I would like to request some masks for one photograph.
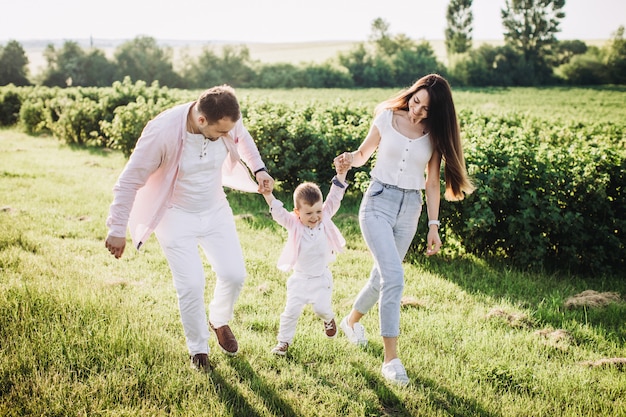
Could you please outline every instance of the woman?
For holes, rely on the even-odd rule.
[[[405,385],[410,381],[397,353],[397,341],[399,334],[400,305],[404,284],[403,260],[415,234],[423,203],[421,190],[425,190],[428,217],[427,256],[435,255],[440,250],[441,242],[438,232],[439,222],[438,217],[440,198],[440,167],[443,159],[446,188],[445,197],[449,200],[460,200],[475,189],[467,175],[456,113],[449,84],[442,76],[431,74],[420,79],[412,86],[377,106],[373,123],[367,136],[356,151],[343,153],[335,159],[335,164],[346,168],[363,166],[377,149],[377,158],[371,173],[371,182],[363,198],[359,213],[360,225],[364,239],[374,258],[374,265],[368,281],[357,296],[350,314],[342,320],[340,327],[351,342],[360,345],[367,345],[366,331],[358,321],[379,301],[380,330],[384,346],[383,377],[392,382]]]

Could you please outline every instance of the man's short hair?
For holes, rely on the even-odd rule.
[[[208,124],[214,124],[224,118],[228,118],[235,122],[237,122],[241,116],[240,107],[233,88],[227,85],[213,87],[203,92],[196,102],[196,108],[207,120]]]

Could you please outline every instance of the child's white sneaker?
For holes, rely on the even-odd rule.
[[[396,358],[383,365],[381,370],[383,375],[385,379],[395,384],[400,385],[406,385],[409,383],[409,379],[405,369],[399,358]]]
[[[271,351],[273,354],[281,356],[285,356],[288,350],[289,344],[286,342],[278,342],[278,343]]]
[[[340,324],[340,327],[350,342],[359,346],[366,346],[368,342],[366,336],[364,327],[358,322],[354,323],[352,328],[348,323],[348,316],[343,318]]]

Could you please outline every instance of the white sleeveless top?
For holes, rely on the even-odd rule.
[[[387,109],[378,115],[373,122],[380,132],[381,137],[377,152],[376,162],[371,171],[371,176],[384,183],[396,186],[400,188],[420,190],[425,188],[425,180],[426,166],[433,153],[433,147],[428,133],[418,138],[409,138],[403,135],[394,128],[392,124],[393,110]]]

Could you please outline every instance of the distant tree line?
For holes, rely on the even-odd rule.
[[[184,56],[180,68],[174,69],[172,48],[160,46],[155,38],[141,36],[120,45],[115,51],[112,59],[107,58],[103,51],[96,48],[83,49],[76,41],[66,41],[58,50],[50,43],[44,53],[47,65],[43,73],[31,78],[28,73],[28,59],[22,45],[13,39],[0,48],[0,85],[89,86],[107,86],[126,77],[173,88],[198,89],[225,83],[241,88],[339,88],[402,87],[410,84],[421,75],[434,72],[443,74],[456,86],[509,86],[626,84],[626,44],[623,25],[619,27],[605,46],[599,48],[578,40],[559,41],[556,37],[564,12],[565,0],[506,0],[501,13],[504,29],[504,45],[498,46],[485,44],[477,48],[472,47],[472,0],[450,0],[446,16],[445,44],[448,56],[448,66],[438,61],[430,42],[412,40],[404,34],[391,35],[388,22],[379,17],[373,21],[368,41],[357,43],[352,49],[322,63],[263,63],[253,60],[246,45],[226,45],[218,53],[208,46],[196,57]]]

